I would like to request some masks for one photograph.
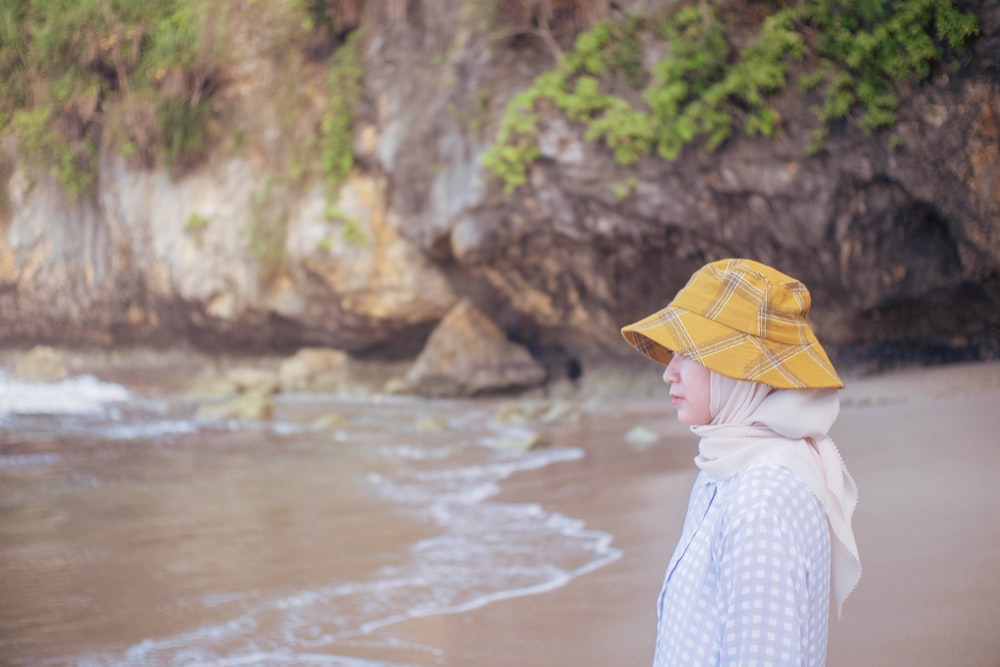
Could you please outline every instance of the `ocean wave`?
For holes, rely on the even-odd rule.
[[[25,382],[14,379],[4,372],[0,372],[0,419],[13,415],[83,415],[102,414],[112,405],[130,400],[132,395],[127,388],[117,384],[104,382],[90,375],[75,376],[58,382],[48,383]]]
[[[34,466],[53,464],[60,461],[61,457],[55,454],[49,453],[29,453],[27,454],[17,454],[0,456],[0,468],[10,468]]]
[[[358,648],[398,650],[400,639],[393,627],[409,619],[465,612],[499,600],[542,593],[562,587],[575,578],[618,559],[622,553],[612,546],[612,535],[587,528],[583,521],[548,510],[539,503],[506,503],[493,501],[502,480],[518,472],[583,458],[581,449],[552,447],[520,454],[472,450],[473,462],[435,462],[413,455],[403,457],[421,465],[403,465],[391,472],[366,477],[382,497],[433,527],[433,535],[413,542],[400,563],[378,569],[367,579],[329,582],[272,596],[236,596],[224,593],[207,595],[201,604],[216,609],[231,608],[231,617],[171,636],[145,639],[120,653],[88,655],[77,659],[77,664],[91,666],[198,665],[202,666],[308,664],[354,667],[412,667],[416,665],[361,658],[351,654]],[[409,653],[426,655],[416,664],[437,663],[439,647],[415,645]]]
[[[93,428],[93,435],[113,440],[159,440],[165,437],[187,435],[195,433],[199,430],[198,424],[191,420],[160,420],[144,422],[124,423],[113,423]]]

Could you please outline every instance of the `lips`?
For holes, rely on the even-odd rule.
[[[670,397],[672,405],[676,405],[683,401],[683,398],[680,396],[671,394]]]

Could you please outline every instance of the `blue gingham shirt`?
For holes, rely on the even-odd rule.
[[[738,666],[743,667],[823,667],[826,655],[830,588],[830,534],[824,510],[814,494],[786,468],[760,464],[718,483],[702,471],[695,480],[682,533],[669,565],[658,603],[658,621],[654,667]]]

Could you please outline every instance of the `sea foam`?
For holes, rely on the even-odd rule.
[[[131,393],[121,385],[104,382],[90,375],[75,376],[58,382],[46,383],[25,382],[13,378],[7,373],[0,370],[0,419],[12,415],[78,415],[101,414],[112,404],[127,401],[131,398]]]

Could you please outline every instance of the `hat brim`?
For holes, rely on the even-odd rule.
[[[621,333],[628,343],[646,357],[661,364],[668,365],[673,355],[677,353],[711,370],[731,378],[757,382],[778,388],[791,389],[843,388],[843,383],[822,347],[809,328],[804,328],[803,339],[800,344],[785,344],[763,339],[729,327],[680,307],[671,305],[621,329]]]

